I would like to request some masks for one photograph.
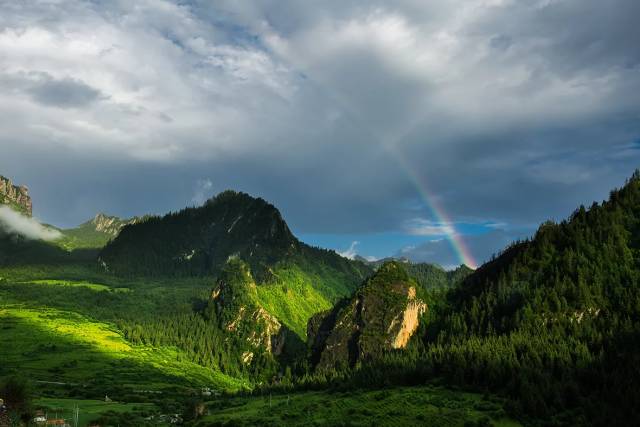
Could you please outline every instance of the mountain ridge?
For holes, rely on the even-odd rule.
[[[23,185],[20,186],[14,185],[10,179],[0,175],[0,204],[7,205],[29,217],[32,217],[32,201],[27,187]]]

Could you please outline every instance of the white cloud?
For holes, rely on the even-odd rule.
[[[0,227],[10,233],[14,233],[33,240],[54,240],[59,238],[62,236],[60,232],[44,226],[34,219],[27,217],[6,206],[0,206]]]
[[[421,218],[415,218],[407,222],[406,227],[406,231],[410,234],[420,236],[449,236],[456,233],[454,225],[450,223],[435,222],[433,221]]]
[[[357,254],[356,249],[357,245],[361,242],[357,241],[353,241],[348,249],[342,252],[338,252],[338,254],[346,258],[351,259],[353,260]]]
[[[530,223],[568,213],[578,204],[600,199],[636,167],[640,151],[625,149],[623,157],[614,154],[640,136],[637,118],[640,110],[639,29],[632,17],[640,15],[640,3],[634,0],[579,0],[523,2],[508,0],[458,0],[420,3],[414,0],[301,2],[288,0],[192,2],[154,0],[103,2],[73,0],[4,2],[0,20],[0,137],[4,174],[21,175],[23,182],[43,188],[36,208],[69,224],[83,220],[88,208],[81,196],[132,214],[180,208],[185,202],[184,190],[164,193],[168,182],[183,190],[205,175],[221,186],[241,189],[277,202],[294,228],[304,232],[395,232],[413,217],[429,217],[424,206],[414,210],[420,188],[425,182],[453,220],[498,218],[512,224]],[[448,224],[422,223],[413,225],[416,233],[429,236],[448,232]],[[415,173],[407,180],[407,166],[397,164],[388,149],[407,158]],[[82,217],[68,218],[70,205],[83,206]],[[87,165],[86,177],[78,178],[78,165]],[[24,158],[43,166],[24,168]],[[60,194],[59,187],[83,190]],[[113,189],[113,182],[136,182]]]

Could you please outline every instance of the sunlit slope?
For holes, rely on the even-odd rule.
[[[0,376],[16,373],[27,375],[35,381],[46,381],[68,383],[72,385],[95,387],[103,384],[106,388],[125,387],[161,390],[167,386],[207,385],[225,389],[236,389],[242,387],[241,382],[190,362],[179,350],[169,347],[134,346],[126,340],[114,325],[95,321],[76,313],[50,308],[33,309],[15,305],[8,305],[0,309],[0,318],[3,326],[0,330],[0,355],[3,361],[0,371]]]

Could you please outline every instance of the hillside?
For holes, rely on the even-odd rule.
[[[237,257],[246,263],[252,276],[258,284],[258,296],[264,308],[302,336],[306,330],[306,321],[315,312],[325,309],[338,299],[349,294],[370,273],[370,269],[362,263],[348,260],[331,251],[310,247],[294,237],[277,209],[262,199],[252,197],[247,194],[225,191],[198,208],[189,208],[161,217],[151,217],[127,227],[100,252],[99,263],[105,271],[118,276],[143,276],[147,277],[170,276],[196,277],[218,275],[231,257]]]
[[[128,219],[122,219],[117,217],[99,213],[93,218],[74,228],[59,230],[64,236],[55,243],[68,250],[79,249],[98,249],[104,247],[109,241],[118,236],[120,232],[126,225],[135,224],[142,221],[148,217],[135,217]]]
[[[437,377],[447,382],[504,394],[512,399],[512,413],[544,420],[553,425],[621,425],[640,420],[637,398],[640,393],[640,173],[636,172],[621,189],[612,191],[608,201],[586,208],[581,206],[566,220],[559,223],[544,222],[531,240],[516,242],[495,259],[479,268],[453,289],[429,314],[428,326],[421,340],[411,341],[411,351],[403,355],[390,355],[351,372],[349,383],[373,387],[385,384],[415,384]]]
[[[337,305],[331,311],[314,316],[308,323],[308,337],[312,363],[319,370],[335,369],[339,370],[354,366],[359,362],[378,357],[385,351],[404,348],[418,327],[422,316],[428,307],[418,294],[419,289],[416,282],[409,277],[402,264],[397,262],[388,262],[379,268],[377,272],[360,286],[353,296]]]
[[[406,258],[400,257],[401,258],[389,257],[373,261],[370,261],[360,256],[356,255],[354,259],[360,261],[376,270],[388,262],[397,262],[402,264],[404,268],[408,273],[423,289],[431,291],[440,291],[449,289],[455,286],[474,271],[466,265],[461,265],[455,269],[447,271],[439,265],[425,262],[413,262]]]

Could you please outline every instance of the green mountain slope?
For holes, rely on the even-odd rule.
[[[448,382],[502,393],[512,399],[511,412],[520,416],[546,420],[544,425],[636,425],[640,419],[637,400],[640,395],[640,173],[636,172],[623,188],[611,192],[609,200],[588,208],[580,207],[565,222],[543,224],[531,240],[515,243],[494,260],[482,266],[455,287],[430,311],[428,324],[422,339],[413,341],[405,354],[390,354],[350,373],[350,383],[359,385],[412,384],[438,377]]]
[[[125,226],[141,222],[145,217],[142,218],[136,217],[128,219],[122,219],[114,216],[110,216],[100,213],[90,220],[82,224],[75,228],[58,230],[62,233],[62,238],[56,241],[57,244],[67,250],[84,249],[98,249],[104,247],[108,242],[116,237]]]
[[[408,263],[403,265],[407,272],[423,289],[431,291],[446,290],[452,288],[461,282],[474,271],[464,264],[453,270],[447,271],[435,264],[425,263]]]
[[[339,272],[356,277],[369,270],[360,263],[351,262],[330,251],[323,251],[308,246],[298,241],[293,235],[277,209],[262,199],[231,191],[225,191],[198,208],[189,208],[161,217],[151,217],[132,227],[127,227],[101,252],[100,257],[107,270],[120,275],[205,275],[216,273],[230,256],[236,256],[248,263],[253,273],[262,281],[270,277],[272,268],[277,263],[290,261],[297,262],[313,257],[313,262],[326,265]]]
[[[374,261],[370,261],[356,254],[355,259],[371,267],[376,270],[388,262],[397,262],[402,264],[404,268],[412,278],[416,280],[423,289],[431,291],[438,291],[450,289],[460,282],[474,271],[465,265],[461,265],[456,269],[448,271],[439,265],[425,262],[416,263],[402,257],[399,258],[389,257]]]
[[[413,334],[418,328],[423,314],[427,309],[418,285],[407,273],[400,262],[388,262],[379,268],[377,272],[363,283],[351,298],[342,302],[331,310],[316,316],[310,320],[308,328],[309,332],[309,345],[312,351],[312,364],[321,370],[339,370],[354,366],[361,361],[378,357],[385,351],[404,348]]]
[[[217,276],[230,258],[235,257],[245,262],[258,285],[257,297],[263,307],[303,338],[306,330],[306,322],[311,315],[326,308],[338,299],[351,293],[371,270],[362,263],[351,261],[341,257],[334,252],[311,247],[297,240],[293,235],[277,209],[265,201],[242,193],[225,191],[198,208],[190,208],[160,218],[152,217],[127,227],[101,251],[99,260],[105,270],[119,276]]]

